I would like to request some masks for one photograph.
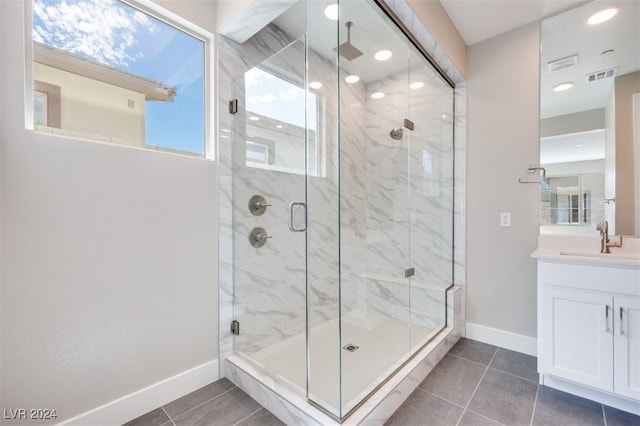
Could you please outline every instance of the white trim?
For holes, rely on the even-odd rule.
[[[475,340],[518,352],[533,356],[537,356],[537,340],[536,338],[514,333],[507,331],[467,322],[466,325],[466,337],[470,339]]]
[[[219,379],[219,373],[218,358],[134,392],[60,423],[60,425],[92,425],[123,424],[172,401],[196,390]]]
[[[581,397],[594,401],[625,411],[638,415],[640,415],[640,405],[637,400],[632,400],[616,394],[576,383],[544,374],[546,375],[540,375],[540,384],[572,394]]]

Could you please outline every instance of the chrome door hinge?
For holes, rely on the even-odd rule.
[[[231,328],[231,333],[234,335],[239,335],[240,331],[240,326],[238,321],[234,320],[231,323],[230,330]]]
[[[238,100],[236,99],[234,99],[229,101],[229,112],[230,114],[234,114],[238,112]]]

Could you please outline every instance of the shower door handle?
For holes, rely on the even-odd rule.
[[[291,202],[289,205],[289,216],[288,220],[289,228],[291,232],[305,232],[307,228],[307,208],[306,203],[302,202]],[[295,207],[300,207],[304,208],[304,225],[299,228],[294,225],[294,219],[293,221],[294,211]]]

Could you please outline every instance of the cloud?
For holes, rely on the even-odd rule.
[[[266,83],[266,82],[275,78],[272,74],[266,72],[257,67],[254,67],[245,73],[245,87],[248,88],[259,86]]]
[[[33,0],[33,40],[53,46],[75,54],[86,56],[101,62],[115,66],[127,67],[129,62],[140,58],[143,54],[132,50],[136,44],[138,32],[154,33],[157,29],[153,20],[143,13],[114,0]]]
[[[304,90],[299,87],[291,85],[292,87],[286,90],[282,90],[278,92],[278,98],[284,101],[295,100],[300,99],[304,100],[305,94]]]

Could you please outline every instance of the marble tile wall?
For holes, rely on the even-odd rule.
[[[402,321],[414,320],[417,324],[433,328],[444,325],[444,291],[452,282],[453,230],[453,164],[454,150],[452,141],[453,123],[453,91],[422,61],[416,60],[410,69],[369,84],[366,99],[366,191],[367,199],[366,238],[362,241],[366,249],[366,279],[361,283],[358,293],[366,308]],[[404,135],[401,140],[394,140],[389,135],[390,129],[401,128],[406,117],[415,123],[415,130],[403,129]],[[413,266],[417,274],[409,281],[404,276],[404,269]],[[409,82],[422,81],[425,85],[418,89],[408,89]],[[383,99],[372,99],[370,95],[378,90],[386,94]]]
[[[436,81],[425,76],[425,95],[412,95],[410,104],[406,105],[406,75],[397,74],[378,84],[395,87],[387,97],[387,107],[377,108],[368,95],[378,87],[372,85],[340,83],[341,100],[336,98],[337,69],[335,65],[311,52],[310,80],[322,80],[325,111],[324,156],[326,163],[319,176],[309,178],[307,184],[308,220],[308,275],[305,289],[304,234],[290,233],[287,222],[289,201],[305,201],[304,178],[300,175],[246,167],[244,145],[247,133],[242,109],[235,115],[226,114],[228,100],[244,97],[242,81],[246,71],[268,59],[290,73],[300,75],[305,72],[302,47],[274,25],[269,25],[242,45],[222,37],[218,38],[219,149],[220,175],[220,342],[221,376],[225,376],[224,359],[235,350],[228,323],[234,318],[241,322],[241,335],[237,337],[235,349],[250,352],[303,331],[305,327],[305,291],[309,292],[311,326],[336,317],[339,311],[338,300],[343,300],[343,314],[353,309],[382,313],[401,320],[411,319],[426,326],[441,322],[443,309],[434,309],[441,291],[430,288],[448,282],[464,286],[464,198],[466,141],[464,128],[466,96],[464,80],[444,56],[442,64],[457,82],[455,107],[455,123],[455,150],[446,140],[446,129],[452,125],[452,117],[442,117],[443,96]],[[401,126],[408,108],[416,125],[412,143],[393,141],[388,135],[389,129]],[[406,3],[400,0],[387,2],[418,37],[427,38]],[[261,217],[251,216],[246,205],[252,194],[263,194],[273,206]],[[392,277],[404,277],[404,269],[410,265],[416,267],[419,281],[426,284],[425,289],[400,287]],[[272,237],[263,248],[255,249],[248,244],[248,234],[254,226],[263,226]],[[423,299],[423,304],[407,309],[409,300]],[[436,42],[427,40],[427,46],[441,56]],[[446,165],[454,156],[456,163],[454,176]],[[412,191],[423,195],[409,199],[408,182]],[[340,142],[337,129],[338,104],[340,108]],[[452,219],[455,231],[452,248],[450,232]],[[451,251],[455,254],[453,278],[451,272]],[[428,174],[423,167],[425,161],[431,161]],[[406,207],[410,203],[414,212],[409,217]],[[456,185],[454,194],[450,183],[454,181]],[[450,211],[443,215],[443,205]],[[234,290],[237,303],[234,313]]]
[[[244,96],[244,72],[268,59],[268,69],[278,69],[288,76],[300,76],[304,82],[305,62],[304,43],[292,41],[275,26],[270,25],[242,45],[221,37],[218,48],[221,66],[219,74],[220,110],[227,111],[226,99],[239,99],[240,109],[235,115],[220,114],[220,135],[221,193],[220,202],[221,264],[220,271],[222,314],[230,316],[221,319],[221,354],[230,354],[234,349],[228,325],[232,317],[240,322],[241,332],[236,338],[235,350],[250,353],[304,331],[306,316],[305,292],[309,292],[309,323],[313,326],[336,317],[339,311],[339,272],[345,277],[357,278],[358,274],[343,266],[340,271],[339,254],[356,269],[364,266],[362,240],[364,233],[364,215],[366,199],[363,189],[364,168],[355,167],[356,159],[363,157],[365,138],[364,86],[360,84],[343,87],[340,101],[337,96],[337,70],[335,66],[312,51],[308,52],[310,78],[324,85],[318,92],[322,106],[318,138],[323,142],[323,163],[317,176],[310,176],[306,183],[303,175],[246,167],[244,142],[247,138],[246,115],[242,107]],[[307,200],[308,224],[306,247],[303,233],[293,233],[288,230],[288,210],[290,201],[304,201]],[[263,195],[272,206],[261,216],[252,216],[247,208],[248,199],[255,194]],[[272,237],[265,246],[257,249],[250,246],[247,236],[255,226],[262,226]],[[340,124],[341,140],[338,144],[338,101],[343,111]],[[339,226],[343,243],[342,252],[338,248]],[[309,266],[305,272],[305,249]],[[339,180],[345,182],[338,192]]]

